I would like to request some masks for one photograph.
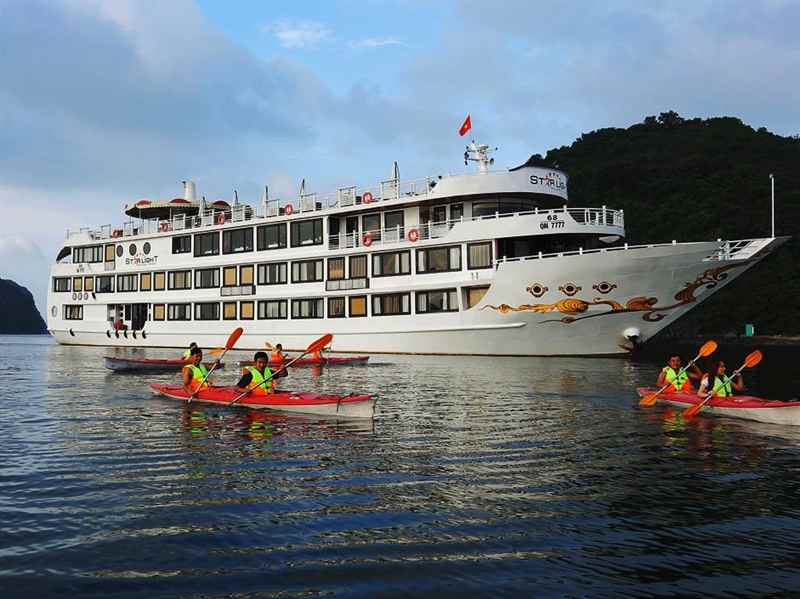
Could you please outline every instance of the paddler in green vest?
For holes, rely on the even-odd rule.
[[[198,346],[195,342],[191,342],[188,349],[182,353],[184,354],[183,355],[184,361],[189,361],[191,356],[191,353],[193,349],[198,347]]]
[[[273,392],[273,380],[271,379],[267,382],[262,384],[264,380],[270,378],[272,374],[269,368],[269,355],[265,352],[260,351],[255,353],[254,358],[254,366],[249,366],[242,369],[242,376],[237,384],[238,388],[250,390],[252,395],[266,395]]]
[[[659,388],[669,384],[670,386],[666,392],[675,392],[694,393],[694,388],[689,379],[700,380],[703,374],[696,365],[692,365],[692,370],[679,373],[682,363],[681,357],[676,354],[670,356],[668,360],[668,365],[661,370],[658,377],[657,384]]]
[[[734,379],[725,383],[726,377],[726,366],[724,362],[720,360],[713,363],[711,369],[702,378],[698,395],[703,397],[707,396],[710,391],[716,396],[723,397],[728,397],[733,395],[733,390],[741,392],[744,387],[742,376],[739,372]],[[713,380],[713,384],[709,382]]]
[[[194,347],[190,352],[190,363],[183,367],[182,372],[184,390],[188,393],[193,393],[199,389],[205,389],[214,385],[211,380],[207,378],[208,371],[202,362],[203,355],[202,350],[198,347]]]

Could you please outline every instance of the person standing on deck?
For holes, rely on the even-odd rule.
[[[254,354],[254,366],[248,366],[242,369],[242,375],[236,386],[242,389],[247,389],[254,395],[266,395],[274,392],[272,379],[265,383],[263,382],[272,376],[269,366],[269,357],[266,352],[259,351]]]
[[[712,363],[711,369],[702,378],[698,395],[704,397],[710,393],[719,397],[729,397],[733,395],[733,389],[740,392],[744,389],[743,378],[739,372],[732,381],[724,382],[726,378],[726,364],[721,360]]]
[[[703,374],[697,366],[693,365],[691,371],[686,371],[679,374],[681,367],[681,357],[677,354],[669,356],[668,365],[660,371],[657,381],[657,386],[662,387],[667,384],[671,384],[667,392],[678,392],[693,393],[694,389],[690,379],[699,381]]]
[[[190,352],[190,360],[189,364],[185,365],[182,370],[183,382],[183,388],[188,393],[193,393],[196,391],[208,388],[214,385],[210,379],[206,378],[208,374],[206,367],[202,363],[203,356],[202,351],[199,347],[194,347]]]

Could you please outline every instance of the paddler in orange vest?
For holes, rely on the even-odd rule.
[[[692,365],[692,370],[679,373],[682,361],[680,356],[676,354],[669,357],[668,365],[663,368],[659,374],[657,384],[658,388],[670,383],[670,386],[666,392],[673,392],[694,393],[694,387],[689,379],[700,380],[703,374],[696,365]]]
[[[213,386],[212,380],[207,378],[208,372],[202,362],[203,356],[202,350],[198,347],[195,347],[190,350],[189,363],[182,368],[183,384],[184,390],[188,393],[193,393],[199,389],[204,389]]]
[[[242,376],[236,386],[244,390],[250,390],[252,395],[266,395],[273,392],[273,385],[272,374],[269,368],[269,357],[266,352],[259,351],[254,354],[254,366],[249,366],[242,369]],[[264,383],[265,379],[270,379],[268,382]]]
[[[744,387],[743,380],[740,372],[736,376],[732,381],[725,382],[726,376],[726,366],[722,359],[713,363],[707,374],[703,375],[698,393],[698,396],[706,397],[711,391],[715,396],[724,397],[729,397],[733,395],[733,390],[742,391]],[[713,384],[709,381],[713,380]]]
[[[280,365],[289,359],[283,352],[282,344],[278,343],[273,349],[271,353],[270,359],[270,363]]]

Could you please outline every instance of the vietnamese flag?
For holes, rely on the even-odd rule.
[[[463,137],[471,128],[471,118],[469,112],[465,120],[459,130],[459,135]]]

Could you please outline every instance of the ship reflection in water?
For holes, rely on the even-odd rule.
[[[50,341],[0,337],[0,565],[2,596],[160,596],[401,595],[597,596],[792,593],[800,573],[795,556],[800,523],[796,498],[800,485],[791,473],[800,468],[800,430],[703,416],[687,424],[676,410],[639,408],[634,389],[655,379],[659,364],[608,359],[506,359],[376,356],[369,367],[292,371],[283,388],[331,392],[365,391],[379,396],[375,422],[341,421],[179,403],[150,396],[143,377],[110,375],[101,368],[103,349],[57,346]],[[236,378],[233,370],[217,375],[221,383]]]

